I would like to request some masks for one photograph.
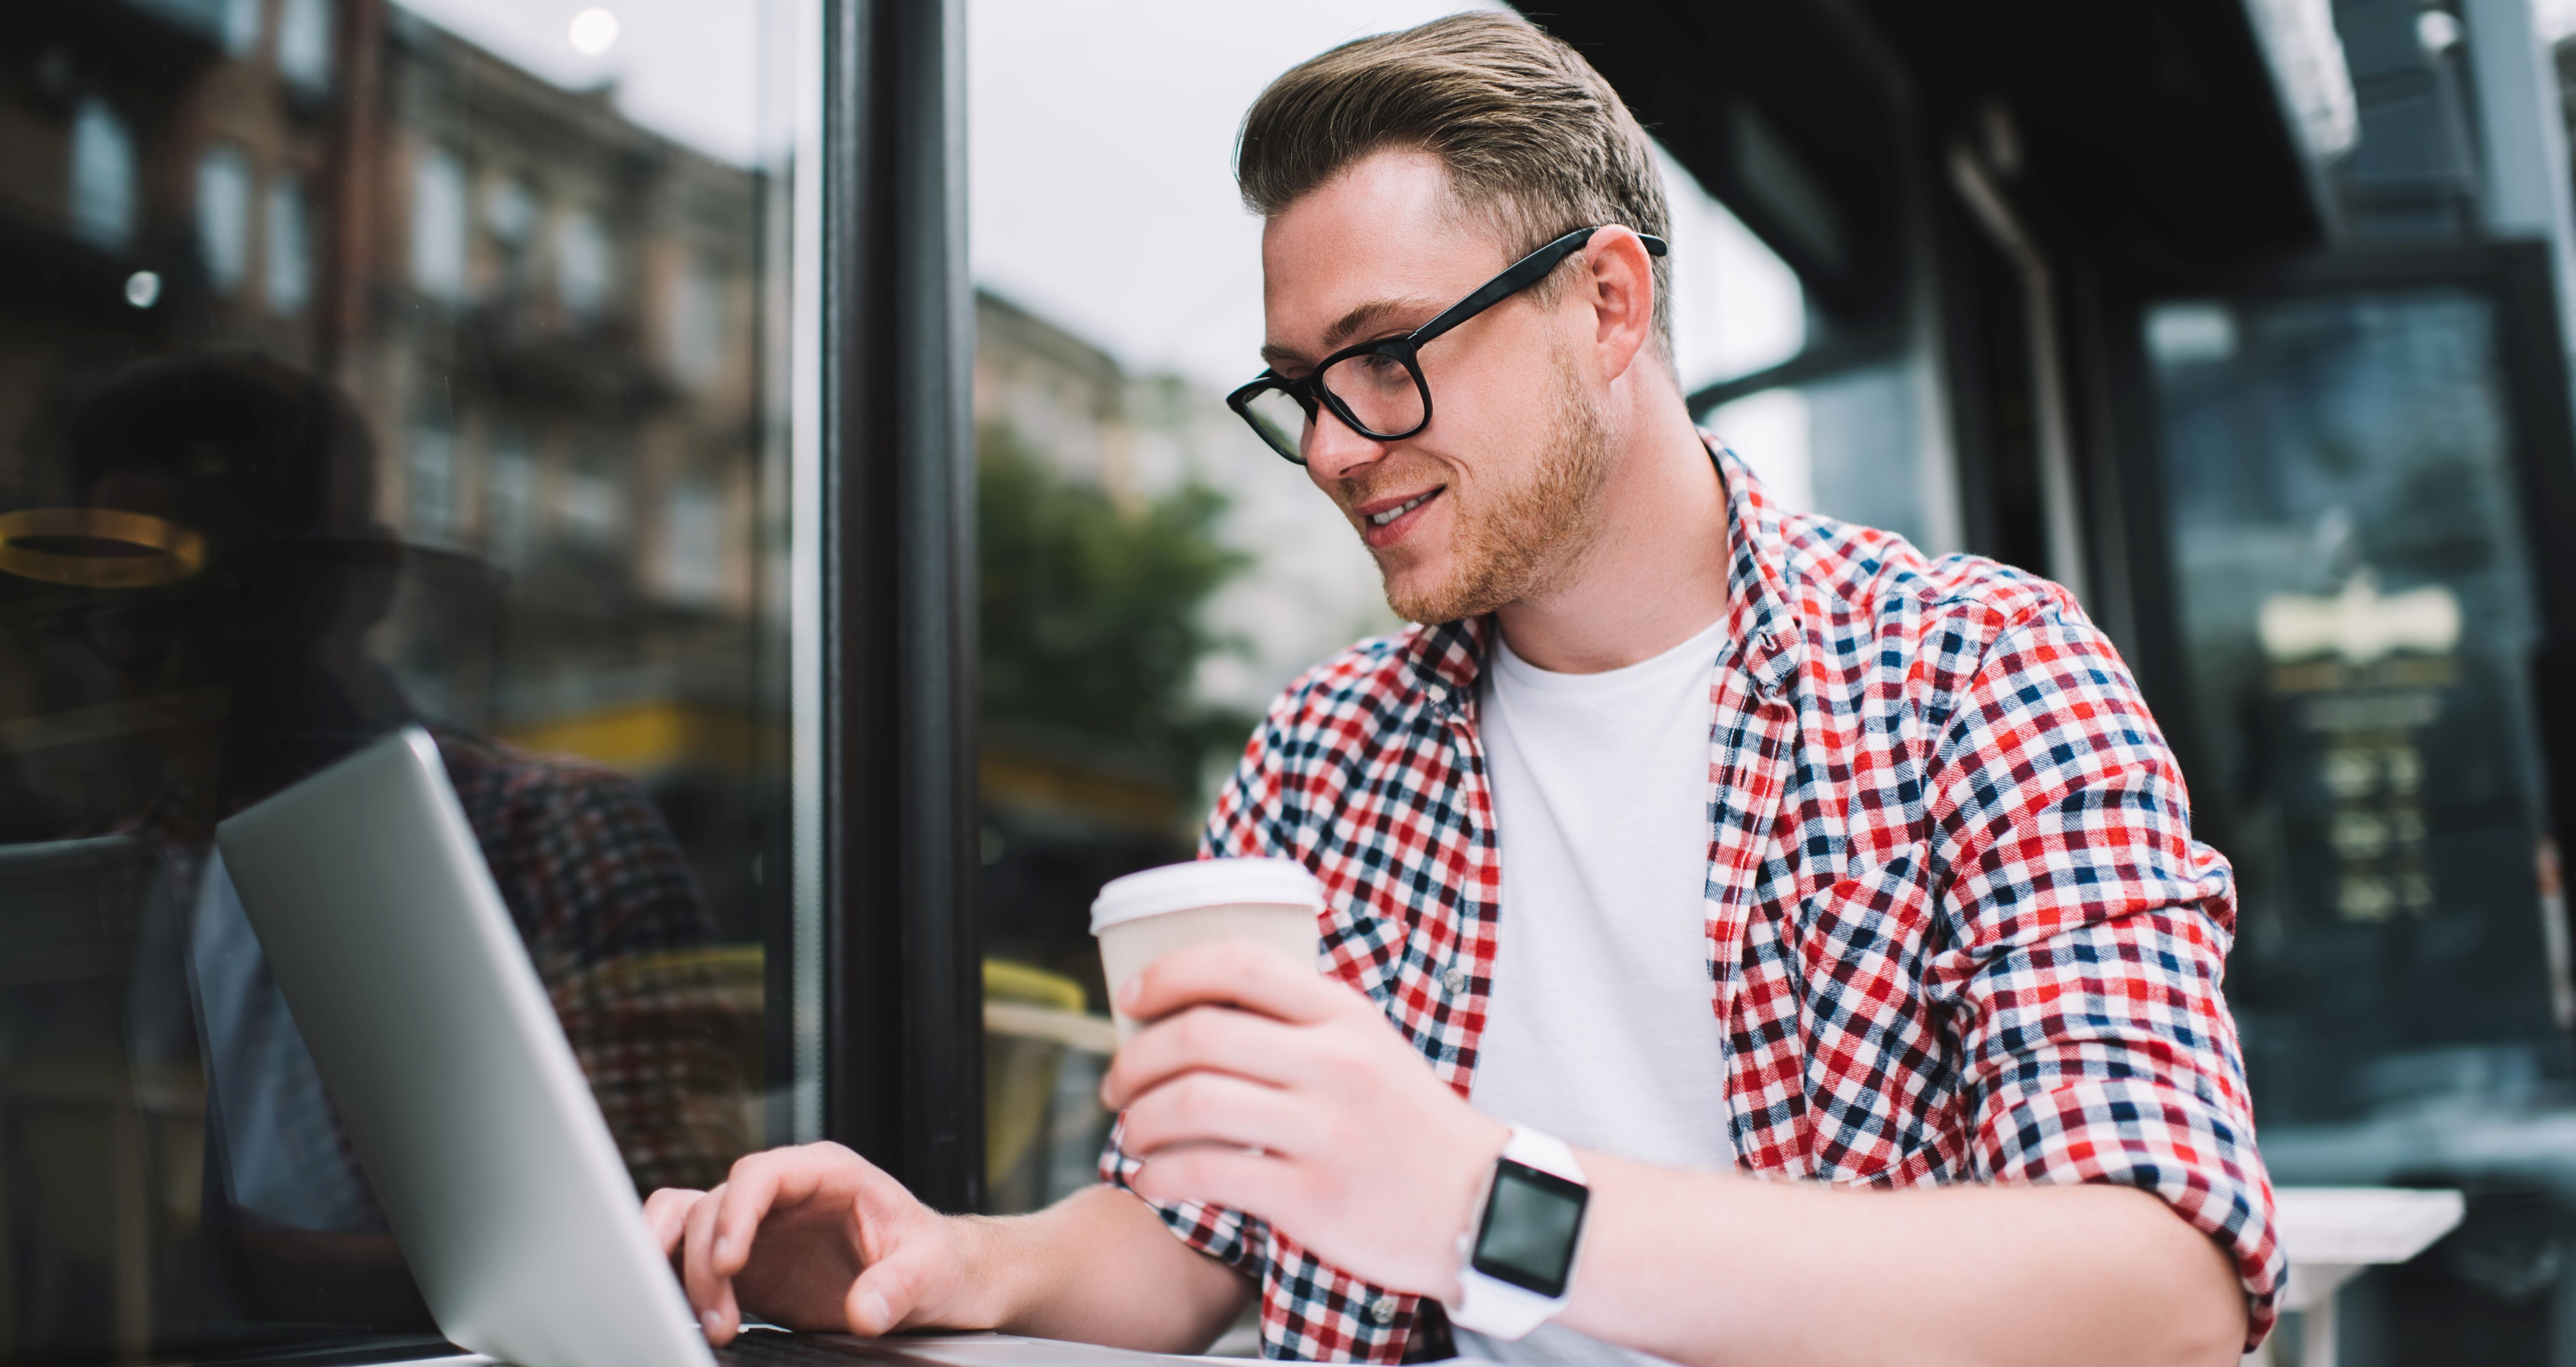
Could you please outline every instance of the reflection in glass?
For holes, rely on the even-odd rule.
[[[122,119],[105,100],[92,95],[82,99],[74,115],[70,143],[70,222],[75,235],[110,252],[124,249],[133,237],[135,221],[135,157],[132,139]]]
[[[332,14],[329,0],[278,0],[276,59],[280,74],[291,84],[306,92],[322,92],[330,85],[331,67]]]
[[[557,298],[565,312],[575,319],[586,322],[596,319],[606,304],[611,289],[612,249],[598,219],[586,209],[566,213],[557,225],[555,241]]]
[[[516,568],[525,561],[533,537],[535,517],[535,461],[524,434],[514,427],[497,427],[489,442],[484,481],[484,529],[486,545],[494,562],[506,568]]]
[[[222,17],[222,41],[227,54],[236,58],[247,58],[257,50],[265,5],[264,0],[223,0]]]
[[[755,309],[679,306],[621,270],[686,259],[713,301],[769,298],[762,219],[777,182],[732,135],[733,160],[627,119],[619,95],[569,88],[536,73],[548,53],[503,51],[518,6],[442,0],[488,36],[476,43],[403,7],[358,24],[333,0],[102,0],[114,24],[79,6],[33,6],[9,30],[51,63],[0,63],[0,108],[68,181],[0,204],[8,234],[36,254],[0,264],[0,704],[0,1361],[165,1360],[422,1330],[425,1313],[210,840],[213,823],[403,723],[426,725],[637,1186],[707,1184],[768,1138],[769,941],[784,937],[786,838],[782,472]],[[665,339],[631,323],[680,313],[717,364],[690,376]],[[623,41],[642,53],[675,40],[638,20]],[[379,44],[352,68],[336,65],[351,33]]]
[[[1851,523],[1895,532],[1922,546],[1932,547],[1933,502],[1925,489],[1913,372],[1907,361],[1857,366],[1808,383],[1761,390],[1713,409],[1702,422],[1746,459],[1786,510],[1819,513]]]
[[[423,418],[407,432],[408,485],[405,500],[411,535],[427,544],[448,540],[455,517],[456,463],[454,433],[441,418]]]
[[[239,148],[220,143],[207,148],[198,161],[196,178],[198,246],[209,284],[219,293],[229,294],[238,289],[249,271],[250,257],[251,172]]]
[[[1389,625],[1373,566],[1334,506],[1227,409],[1220,386],[1169,373],[1139,376],[1071,328],[986,292],[978,297],[977,385],[983,899],[985,952],[988,1209],[1030,1210],[1091,1182],[1108,1121],[1095,1096],[1111,1037],[1087,908],[1102,882],[1129,871],[1189,858],[1212,785],[1241,751],[1257,715],[1291,678],[1341,646]]]
[[[2547,819],[2529,675],[2537,628],[2490,301],[2470,292],[2428,287],[2229,303],[2190,301],[2152,310],[2145,325],[2161,416],[2163,478],[2191,691],[2196,829],[2232,857],[2240,882],[2241,922],[2228,982],[2278,1177],[2309,1181],[2295,1126],[2347,1125],[2459,1103],[2514,1109],[2567,1070],[2550,981]]]
[[[280,176],[270,187],[265,206],[265,247],[262,291],[268,311],[279,316],[290,316],[301,311],[310,299],[312,275],[311,245],[302,189],[292,176]]]
[[[464,173],[455,157],[445,149],[433,147],[420,154],[412,185],[410,229],[411,283],[423,293],[438,300],[454,302],[464,294],[466,242]]]

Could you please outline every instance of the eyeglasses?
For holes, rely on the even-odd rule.
[[[1317,420],[1319,402],[1354,431],[1374,441],[1396,441],[1413,435],[1428,425],[1432,410],[1430,391],[1417,360],[1421,347],[1509,297],[1538,282],[1601,229],[1597,226],[1575,230],[1530,253],[1421,327],[1404,336],[1359,343],[1331,354],[1306,375],[1292,380],[1270,370],[1228,395],[1227,403],[1283,458],[1304,466],[1303,436]],[[1637,235],[1651,256],[1665,256],[1667,245],[1655,236]]]

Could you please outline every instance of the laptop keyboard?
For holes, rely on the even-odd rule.
[[[748,1330],[726,1346],[712,1351],[720,1367],[854,1367],[858,1364],[888,1361],[896,1356],[875,1350],[873,1345],[858,1339],[835,1335],[802,1334],[763,1330]]]

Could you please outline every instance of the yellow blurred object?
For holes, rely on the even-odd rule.
[[[1068,977],[1031,966],[987,958],[982,965],[983,990],[987,1001],[1000,1001],[1079,1012],[1085,1007],[1085,994],[1080,984]]]
[[[761,729],[753,719],[730,710],[665,698],[649,698],[588,712],[517,724],[500,731],[500,738],[529,751],[576,755],[634,774],[648,774],[686,764],[727,772],[746,772],[756,765],[760,751]]]
[[[1046,1127],[1064,1057],[1070,1048],[1105,1055],[1115,1044],[1114,1028],[1106,1018],[1084,1014],[1085,992],[1076,980],[1028,965],[989,959],[981,965],[984,991],[987,1187],[998,1187],[1026,1160]]]
[[[140,513],[93,507],[23,509],[0,515],[0,571],[53,584],[93,588],[149,588],[173,583],[195,574],[204,566],[206,547],[202,534],[180,523]],[[40,541],[106,543],[118,549],[106,551],[30,545]]]

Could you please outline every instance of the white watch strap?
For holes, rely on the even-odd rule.
[[[1586,1179],[1571,1147],[1551,1135],[1517,1124],[1511,1127],[1510,1136],[1500,1156],[1578,1183],[1584,1183]]]
[[[1477,1227],[1482,1226],[1482,1202],[1469,1229],[1460,1236],[1460,1298],[1446,1307],[1453,1325],[1503,1340],[1519,1340],[1553,1316],[1564,1305],[1566,1297],[1550,1298],[1475,1271],[1470,1260]],[[1571,1148],[1551,1135],[1515,1124],[1500,1157],[1579,1183],[1586,1180]]]

